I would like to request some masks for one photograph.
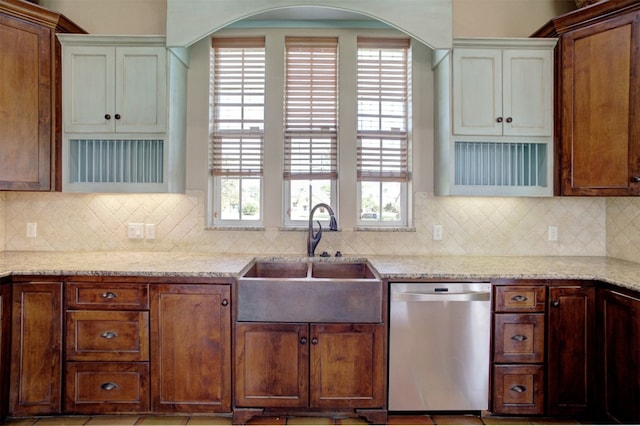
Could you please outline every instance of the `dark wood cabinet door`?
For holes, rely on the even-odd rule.
[[[602,381],[599,387],[601,394],[598,399],[602,405],[601,410],[607,418],[607,423],[640,424],[640,298],[631,297],[612,290],[602,289],[599,293],[599,344],[602,352],[600,358],[603,370]]]
[[[8,278],[0,278],[0,423],[2,423],[8,412],[9,386],[10,347],[11,307],[11,280]]]
[[[640,12],[636,11],[606,21],[564,34],[561,40],[561,100],[559,104],[561,117],[561,195],[631,195],[640,193],[640,167],[640,83]]]
[[[577,282],[575,285],[557,287],[551,286],[549,292],[548,324],[547,397],[549,415],[587,415],[594,402],[594,380],[595,364],[594,360],[595,312],[595,288],[582,286]]]
[[[61,378],[62,367],[61,363],[62,347],[62,282],[31,282],[27,283],[14,283],[12,297],[12,348],[11,371],[10,416],[24,416],[58,414],[61,410]]]
[[[235,405],[239,407],[307,407],[309,399],[309,326],[305,323],[237,323],[235,333]]]
[[[229,285],[202,285],[158,284],[151,286],[150,326],[151,376],[151,390],[152,410],[160,412],[231,412],[231,406],[231,309]]]
[[[384,354],[384,324],[312,324],[310,331],[310,406],[324,408],[372,408],[384,406],[386,372]]]

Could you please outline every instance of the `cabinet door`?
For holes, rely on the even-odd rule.
[[[2,423],[7,414],[8,409],[9,389],[10,341],[11,313],[10,306],[11,287],[9,278],[2,278],[0,281],[0,423]]]
[[[386,372],[384,354],[384,324],[312,324],[310,332],[311,340],[310,363],[310,406],[324,408],[364,408],[383,407],[386,397],[385,390]]]
[[[500,49],[454,49],[453,54],[453,133],[461,135],[502,135],[502,54]]]
[[[527,50],[505,49],[502,56],[503,72],[503,134],[514,136],[553,136],[553,52],[549,50]]]
[[[602,394],[599,399],[603,405],[603,411],[611,423],[634,424],[640,424],[640,298],[634,298],[609,290],[602,290],[599,294],[599,321],[601,329],[598,336],[602,350],[601,359],[603,366],[603,382],[600,387]]]
[[[235,405],[241,407],[307,407],[309,399],[308,379],[309,375],[309,326],[305,323],[237,323],[235,337]]]
[[[62,342],[62,282],[40,282],[38,283],[14,283],[12,299],[12,348],[11,371],[10,416],[29,416],[61,413],[61,364]]]
[[[69,46],[64,48],[63,62],[64,118],[65,132],[89,132],[106,133],[115,131],[115,75],[115,51],[113,47],[90,46]]]
[[[54,184],[52,176],[55,130],[52,114],[53,102],[52,59],[50,30],[41,26],[6,16],[0,14],[0,87],[0,190],[50,190]]]
[[[152,410],[164,412],[231,412],[231,319],[230,290],[228,285],[199,285],[159,284],[151,287],[151,338]]]
[[[548,329],[548,347],[547,374],[548,386],[547,391],[548,415],[586,415],[590,406],[595,402],[592,379],[596,370],[593,362],[595,325],[595,289],[591,287],[576,286],[549,287]]]
[[[562,110],[561,166],[561,195],[630,195],[640,193],[640,179],[636,183],[634,177],[640,176],[640,121],[637,117],[640,110],[640,54],[640,12],[631,14],[567,34],[562,42],[561,102]]]
[[[161,47],[117,47],[116,51],[115,106],[114,114],[117,131],[123,133],[129,132],[146,133],[164,132],[166,125],[166,49]]]

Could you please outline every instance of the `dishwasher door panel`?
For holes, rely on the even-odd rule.
[[[475,288],[457,288],[450,283],[426,284],[413,283],[409,284],[392,284],[390,325],[389,382],[389,411],[475,411],[488,409],[490,357],[490,283],[475,283]],[[420,298],[420,293],[429,294],[426,301],[411,301]],[[438,294],[434,289],[443,290],[444,285],[448,292]]]

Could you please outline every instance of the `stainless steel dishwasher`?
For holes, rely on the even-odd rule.
[[[490,358],[491,285],[486,282],[464,283],[431,282],[427,283],[390,283],[389,399],[388,410],[393,411],[479,411],[488,409]]]

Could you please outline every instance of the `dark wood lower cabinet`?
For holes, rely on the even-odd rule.
[[[361,414],[374,422],[376,418],[386,420],[386,391],[386,363],[384,355],[385,324],[318,324],[296,323],[260,323],[240,322],[235,325],[235,399],[234,422],[243,423],[254,415],[260,414],[264,409],[315,410],[341,411]]]
[[[9,390],[10,355],[11,317],[11,280],[9,276],[5,278],[0,278],[0,425],[7,415],[8,410]]]
[[[14,282],[12,293],[12,328],[11,385],[9,414],[13,416],[26,416],[59,414],[61,410],[62,366],[62,298],[63,286],[62,282],[31,281],[33,282]]]
[[[198,413],[231,412],[231,319],[230,284],[154,284],[150,285],[151,304],[150,308],[151,338],[151,392],[152,410],[156,412],[191,412]]]
[[[548,383],[547,390],[548,414],[552,416],[570,416],[589,417],[593,414],[590,409],[595,401],[595,340],[596,308],[595,287],[584,287],[579,281],[572,285],[553,286],[549,288],[547,373]]]
[[[544,391],[545,383],[543,366],[539,364],[524,364],[520,365],[495,365],[493,369],[493,408],[494,412],[501,414],[534,415],[544,414]]]
[[[640,298],[609,289],[599,289],[598,300],[599,322],[599,334],[600,362],[603,368],[599,387],[601,395],[598,399],[601,404],[599,411],[606,416],[605,421],[626,424],[640,424]]]

